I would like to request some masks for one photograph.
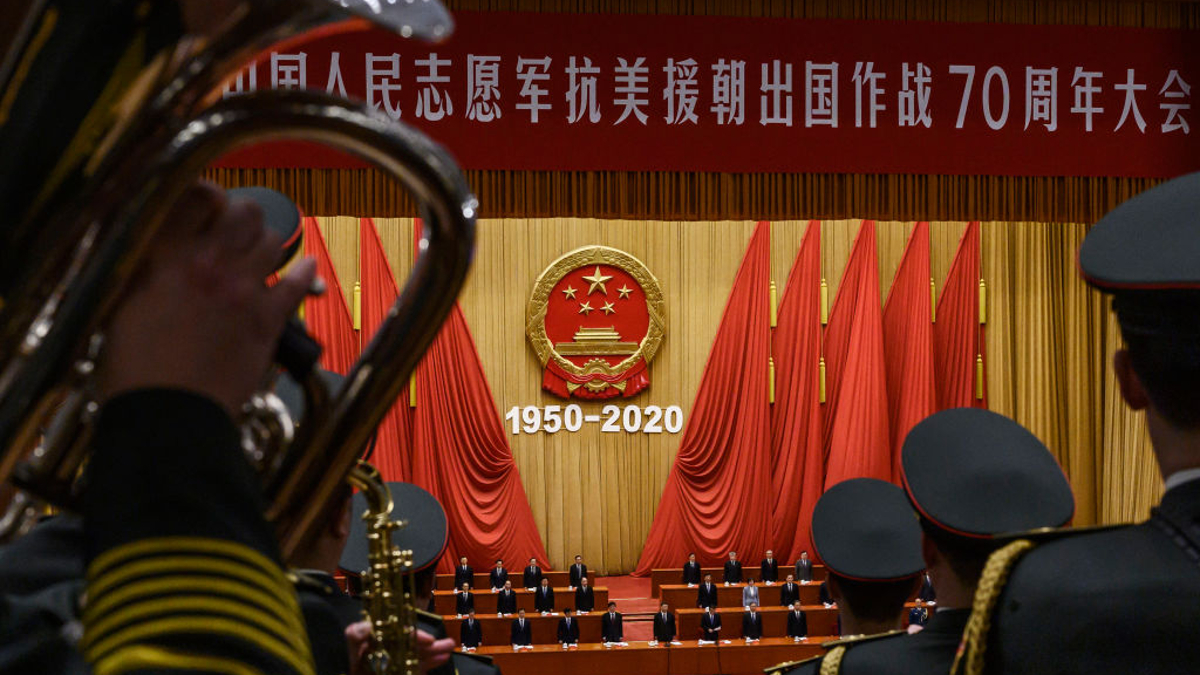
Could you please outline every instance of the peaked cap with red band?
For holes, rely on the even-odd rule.
[[[892,483],[870,478],[855,478],[838,483],[824,493],[815,505],[812,521],[812,536],[815,547],[828,569],[843,577],[861,581],[892,581],[913,577],[925,568],[920,546],[921,534],[917,519],[903,491]]]

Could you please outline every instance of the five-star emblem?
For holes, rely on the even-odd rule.
[[[590,305],[590,302],[586,302],[581,304],[579,311],[579,313],[587,315],[591,313],[589,312],[594,310]]]
[[[606,276],[601,274],[598,266],[596,266],[593,275],[582,277],[584,281],[591,282],[587,294],[589,295],[596,292],[597,287],[603,294],[607,294],[605,283],[613,278],[612,276]]]
[[[577,290],[571,286],[566,287],[568,288],[562,289],[566,299],[575,299],[576,294]]]
[[[610,314],[615,313],[615,309],[612,302],[606,302],[600,309],[606,314]]]
[[[629,288],[627,285],[623,285],[621,288],[617,289],[619,293],[619,299],[628,299],[633,289]]]

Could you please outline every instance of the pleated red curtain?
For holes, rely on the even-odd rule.
[[[892,457],[894,482],[900,483],[900,452],[904,439],[913,426],[938,409],[934,374],[932,304],[930,289],[930,238],[928,222],[917,222],[910,236],[883,310],[883,326]]]
[[[465,555],[476,568],[488,569],[496,559],[523,561],[535,556],[544,568],[550,565],[473,340],[460,308],[456,305],[417,369],[417,402],[413,419],[413,482],[435,494],[447,512],[449,527],[449,545],[438,565],[438,571],[450,572],[458,558]]]
[[[316,218],[306,216],[303,220],[304,251],[306,256],[314,257],[317,262],[317,274],[326,282],[327,291],[319,297],[308,297],[304,303],[304,318],[309,331],[324,347],[319,363],[322,367],[343,375],[348,373],[359,353],[358,336],[353,327],[351,313],[334,268],[326,243]]]
[[[384,253],[379,236],[372,218],[360,218],[361,331],[364,341],[372,338],[398,296],[398,288],[390,265]],[[411,481],[412,416],[407,389],[405,389],[377,429],[376,444],[371,460],[387,481]]]
[[[766,549],[770,535],[773,500],[763,486],[769,484],[771,449],[767,373],[770,352],[769,301],[769,224],[760,221],[737,274],[672,468],[635,574],[642,577],[655,568],[680,566],[689,552],[695,552],[701,564],[715,565],[731,550],[742,551],[748,561]]]
[[[976,398],[977,360],[981,356],[986,364],[984,326],[979,323],[980,225],[974,220],[965,228],[937,305],[937,321],[934,325],[934,362],[938,409],[958,407],[975,407],[986,408],[986,368],[981,389],[984,395],[982,399]]]
[[[879,289],[875,222],[868,220],[863,222],[854,244],[831,311],[824,338],[827,373],[827,392],[825,418],[826,489],[848,478],[867,477],[890,480],[892,475],[885,362]]]
[[[818,395],[819,360],[821,355],[820,296],[820,221],[810,221],[785,287],[773,337],[773,355],[776,375],[775,403],[772,409],[772,461],[774,497],[772,539],[775,552],[784,561],[793,561],[806,550],[813,559],[817,557],[811,541],[810,527],[812,511],[822,492],[824,475],[821,408]]]

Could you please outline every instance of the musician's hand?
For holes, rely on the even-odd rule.
[[[102,400],[122,392],[149,387],[184,389],[205,395],[235,414],[258,386],[271,361],[286,318],[292,314],[312,283],[316,264],[309,259],[298,264],[271,289],[263,283],[278,260],[281,240],[263,227],[261,210],[249,201],[228,202],[222,190],[209,184],[198,184],[188,189],[168,214],[162,236],[155,241],[147,259],[110,323],[97,381],[98,392]]]
[[[417,634],[418,656],[421,672],[425,673],[444,664],[449,660],[456,645],[455,641],[449,637],[437,640],[431,635],[418,629]]]

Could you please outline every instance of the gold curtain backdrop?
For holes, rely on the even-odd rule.
[[[1071,481],[1077,498],[1076,524],[1112,523],[1144,518],[1162,490],[1147,441],[1142,416],[1132,414],[1122,403],[1108,364],[1120,338],[1104,298],[1081,283],[1074,269],[1075,251],[1086,229],[1083,225],[985,221],[982,232],[983,275],[987,283],[987,353],[989,407],[1024,423],[1052,449]],[[667,304],[665,341],[650,368],[651,386],[645,394],[616,404],[681,406],[687,419],[733,278],[754,229],[755,221],[641,221],[561,218],[481,220],[477,257],[460,301],[476,343],[501,418],[512,406],[547,406],[564,402],[541,391],[541,367],[525,338],[525,306],[537,275],[559,255],[582,245],[601,244],[617,247],[641,259],[658,278]],[[636,565],[681,435],[602,433],[598,425],[586,424],[578,433],[508,435],[535,517],[554,566],[563,567],[578,553],[601,574],[625,573]],[[343,290],[350,301],[358,270],[358,218],[320,218]],[[822,267],[831,305],[861,220],[822,221]],[[772,222],[772,277],[781,295],[808,220]],[[877,225],[882,303],[886,297],[913,223],[881,220]],[[380,218],[374,220],[396,275],[401,282],[412,266],[412,220]],[[931,223],[931,271],[939,293],[966,223],[937,220]],[[585,412],[598,412],[604,403],[582,402]]]

